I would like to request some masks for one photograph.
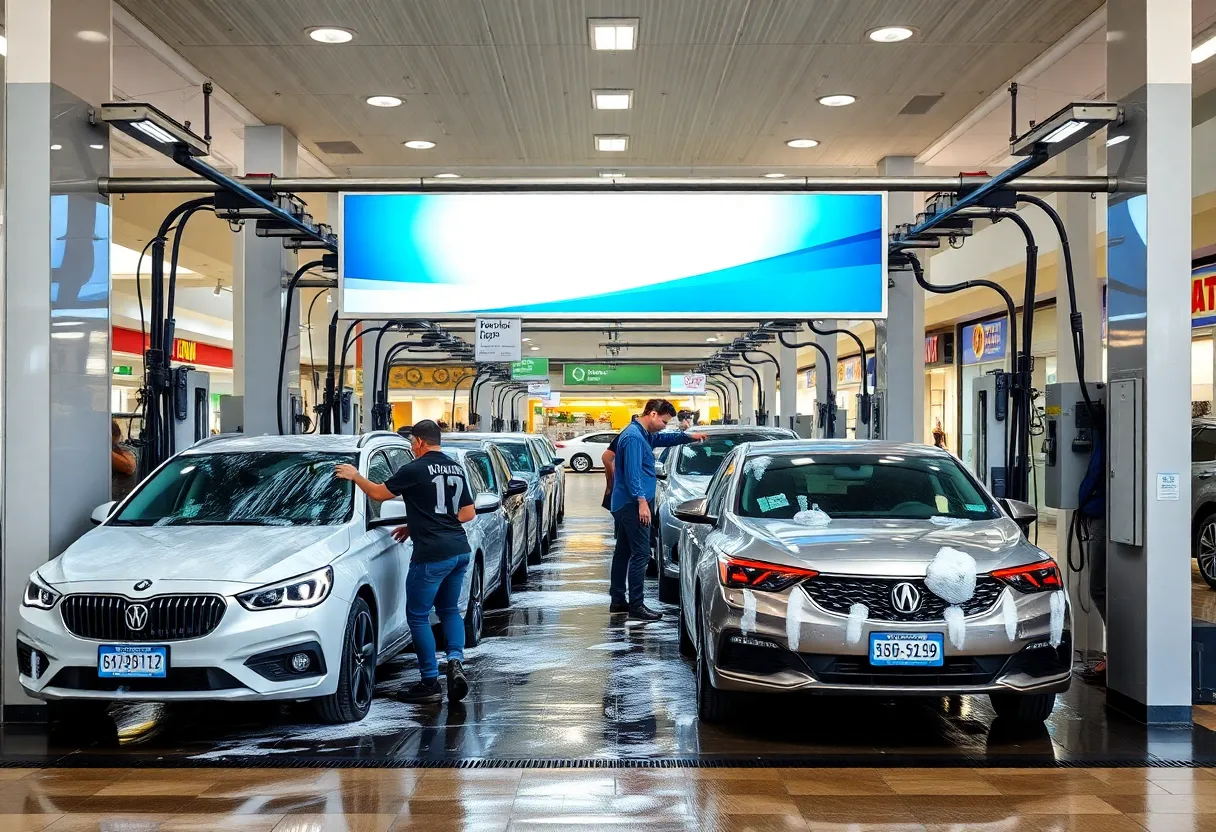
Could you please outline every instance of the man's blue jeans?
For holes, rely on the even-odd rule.
[[[436,644],[430,623],[430,613],[433,606],[440,619],[448,659],[463,660],[464,628],[460,607],[460,595],[464,577],[470,562],[470,552],[439,561],[426,563],[411,562],[406,580],[406,614],[423,681],[437,679],[439,670],[436,655]]]
[[[628,602],[631,607],[641,605],[644,600],[645,575],[651,552],[651,527],[640,524],[637,500],[633,500],[613,513],[616,533],[616,541],[611,570],[610,592],[611,602],[617,604],[626,603],[626,583],[628,583]],[[652,509],[652,523],[658,520]]]

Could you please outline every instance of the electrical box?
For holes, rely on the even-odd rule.
[[[884,439],[884,426],[883,421],[885,413],[884,409],[885,401],[885,391],[877,391],[872,393],[870,429],[870,438],[874,440],[880,440]]]
[[[243,433],[243,396],[226,395],[220,397],[220,429],[222,434]]]
[[[975,459],[974,473],[996,498],[1007,497],[1009,463],[1008,454],[1012,413],[1010,406],[1009,386],[1012,380],[1012,374],[1001,372],[986,374],[973,382],[973,420]]]
[[[210,435],[210,402],[209,373],[189,367],[173,368],[173,387],[172,396],[173,410],[174,452],[181,452]]]
[[[798,414],[795,419],[793,429],[800,438],[807,439],[814,438],[814,421],[812,416],[808,414]]]
[[[1105,421],[1105,384],[1091,382],[1086,387],[1097,412],[1092,414],[1085,401],[1080,382],[1062,382],[1047,385],[1045,392],[1044,431],[1042,442],[1045,475],[1044,496],[1046,506],[1059,509],[1076,510],[1079,506],[1079,491],[1095,448],[1095,420]]]
[[[355,394],[353,388],[345,387],[339,392],[338,423],[334,432],[343,435],[353,435],[359,433],[360,416],[359,405],[355,399]]]
[[[1109,539],[1114,542],[1137,546],[1143,545],[1143,525],[1144,485],[1142,379],[1127,379],[1110,381],[1108,392],[1108,459],[1109,477],[1107,493]]]

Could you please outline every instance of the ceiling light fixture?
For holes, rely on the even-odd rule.
[[[597,151],[604,152],[623,152],[628,149],[629,137],[624,135],[595,135],[595,145]]]
[[[626,172],[600,172],[599,175],[602,178],[609,179],[618,178],[622,178],[626,176]]]
[[[872,29],[867,32],[867,37],[872,41],[880,43],[893,43],[903,41],[913,37],[915,30],[911,28],[903,26],[887,26]]]
[[[718,341],[717,337],[711,336],[705,339],[706,341],[711,343],[716,342]]]
[[[109,38],[105,33],[94,30],[83,30],[76,33],[76,37],[83,41],[91,43],[101,43],[108,42]]]
[[[785,178],[786,174],[779,172],[771,172],[763,174],[764,178],[774,179],[778,179]]]
[[[328,290],[327,293],[327,304],[332,306],[333,300],[333,290]]]
[[[7,56],[7,38],[4,36],[0,36],[0,56]]]
[[[443,172],[435,174],[434,178],[439,179],[456,179],[461,178],[461,174],[456,173],[452,172]]]
[[[427,150],[436,147],[435,142],[427,140],[408,140],[403,143],[406,148],[417,150]]]
[[[1028,156],[1038,153],[1047,153],[1049,158],[1082,141],[1100,129],[1116,122],[1120,116],[1120,106],[1114,102],[1086,101],[1071,104],[1063,108],[1011,143],[1011,156]]]
[[[213,295],[217,297],[221,296],[223,286],[222,285],[222,281],[217,279],[217,283],[213,291]]]
[[[592,94],[594,110],[626,110],[631,109],[633,90],[593,90]]]
[[[89,147],[94,150],[103,150],[105,145],[101,144],[90,144]]]
[[[1127,141],[1130,139],[1130,135],[1126,134],[1111,137],[1107,140],[1106,145],[1108,147],[1112,147]]]
[[[848,94],[833,94],[820,97],[818,101],[821,105],[829,107],[839,107],[851,105],[857,101],[856,97]]]
[[[52,151],[57,151],[62,149],[62,145],[60,144],[53,144],[49,146]]]
[[[196,157],[210,155],[210,143],[150,104],[143,103],[115,102],[102,105],[101,112],[102,120],[151,148],[173,158],[178,147]]]
[[[1216,35],[1212,35],[1202,43],[1192,49],[1191,60],[1192,64],[1196,64],[1201,63],[1216,55]]]
[[[785,144],[789,147],[797,149],[805,149],[817,147],[819,143],[817,140],[807,138],[796,138],[785,141]]]
[[[628,51],[636,49],[638,22],[638,18],[592,18],[588,20],[589,26],[589,41],[592,49],[599,51]]]
[[[68,340],[77,340],[85,338],[85,332],[75,331],[71,331],[69,332],[55,332],[50,334],[53,339]]]
[[[537,346],[533,346],[529,349],[532,351],[539,351],[541,347]]]
[[[403,102],[399,97],[387,95],[374,95],[366,98],[366,103],[371,106],[383,108],[391,108],[400,106]]]
[[[307,30],[308,36],[313,40],[320,43],[329,44],[340,44],[347,43],[353,40],[355,33],[353,30],[339,27],[314,27]]]

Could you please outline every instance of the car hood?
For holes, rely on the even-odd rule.
[[[788,520],[732,517],[720,532],[716,532],[715,547],[725,552],[771,562],[808,566],[824,573],[897,577],[923,577],[929,564],[944,547],[964,551],[975,559],[978,573],[983,574],[998,568],[1029,563],[1049,557],[1025,539],[1016,523],[1006,518],[971,522],[951,527],[920,520],[867,520],[835,519],[825,528],[813,528]]]
[[[142,580],[217,581],[259,585],[289,578],[327,564],[349,548],[349,534],[345,526],[248,527],[244,526],[150,527],[102,526],[85,534],[58,557],[39,569],[39,575],[52,584],[92,581],[138,581]]]

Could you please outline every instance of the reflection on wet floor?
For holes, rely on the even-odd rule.
[[[1106,712],[1103,691],[1076,682],[1045,727],[1026,734],[996,721],[985,697],[892,700],[883,698],[786,696],[754,699],[733,725],[707,727],[697,722],[692,666],[679,655],[674,607],[661,623],[627,628],[622,616],[609,618],[607,586],[611,539],[610,518],[599,506],[602,477],[567,475],[567,519],[551,554],[531,569],[527,589],[515,593],[510,610],[486,613],[487,638],[466,657],[472,693],[463,705],[413,706],[397,703],[391,694],[418,678],[414,656],[402,656],[379,670],[378,697],[367,720],[349,726],[322,726],[309,721],[309,709],[298,706],[222,706],[174,707],[165,731],[145,746],[126,750],[102,741],[82,747],[47,738],[45,729],[16,726],[4,728],[0,760],[61,760],[91,765],[177,761],[194,764],[331,765],[344,763],[441,764],[464,760],[610,761],[671,759],[775,764],[936,765],[976,764],[1035,765],[1061,760],[1092,763],[1146,762],[1155,759],[1216,761],[1216,735],[1202,727],[1151,730]]]

